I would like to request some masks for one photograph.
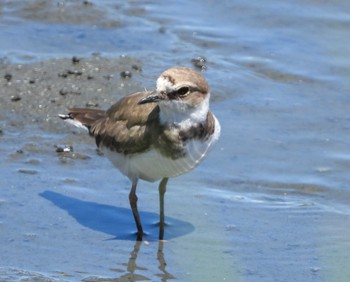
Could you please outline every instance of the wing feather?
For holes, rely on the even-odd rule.
[[[92,124],[90,132],[95,138],[98,147],[103,146],[107,147],[111,150],[126,154],[141,152],[148,148],[152,142],[153,135],[151,128],[155,129],[155,124],[159,122],[159,109],[157,105],[153,103],[139,105],[138,102],[143,98],[149,95],[152,92],[140,92],[125,97],[120,100],[109,109],[106,113],[106,117],[96,120],[96,122]]]

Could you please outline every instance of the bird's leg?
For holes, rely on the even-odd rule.
[[[159,186],[159,193],[160,211],[160,215],[159,234],[159,240],[163,240],[164,234],[164,224],[165,226],[164,219],[164,195],[166,191],[166,185],[168,181],[168,178],[163,178],[160,183]]]
[[[137,240],[140,241],[142,240],[143,232],[142,226],[137,207],[137,201],[138,199],[136,194],[137,180],[136,180],[132,182],[132,186],[129,195],[129,199],[130,205],[132,210],[136,225],[137,229]]]

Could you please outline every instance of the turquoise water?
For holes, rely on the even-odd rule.
[[[276,1],[253,2],[239,1],[179,1],[175,2],[149,1],[142,3],[115,3],[111,1],[100,1],[90,6],[56,15],[57,6],[28,1],[34,5],[6,2],[2,4],[3,17],[0,27],[0,53],[10,61],[27,63],[59,57],[84,56],[97,52],[110,57],[133,56],[142,62],[143,70],[138,82],[148,88],[153,87],[155,78],[159,73],[173,65],[191,65],[191,59],[201,55],[207,58],[207,70],[203,73],[211,85],[212,109],[222,124],[222,138],[205,162],[193,172],[170,181],[166,199],[166,213],[169,225],[164,236],[169,239],[161,247],[157,241],[157,191],[155,184],[140,183],[139,194],[142,216],[149,232],[146,243],[136,246],[130,234],[134,228],[127,200],[129,183],[103,158],[95,155],[93,143],[79,135],[74,137],[75,148],[92,158],[85,162],[72,162],[62,165],[51,152],[52,142],[64,142],[66,136],[60,127],[58,135],[43,132],[38,128],[22,128],[23,147],[26,142],[40,144],[40,150],[29,150],[29,155],[17,158],[9,155],[19,147],[14,141],[20,133],[15,131],[0,137],[1,168],[5,176],[1,178],[1,261],[5,278],[27,271],[38,272],[48,277],[75,281],[92,276],[114,278],[125,277],[134,273],[152,280],[207,281],[347,281],[349,276],[350,250],[349,206],[350,202],[349,108],[350,38],[350,4],[345,1],[294,1],[286,4]],[[18,165],[25,169],[31,167],[27,160],[40,159],[35,173],[18,174]],[[1,120],[1,127],[6,129],[6,120]],[[130,266],[134,262],[135,253],[137,268]]]

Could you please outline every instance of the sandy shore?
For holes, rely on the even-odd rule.
[[[349,54],[349,40],[345,13],[349,3],[314,2],[226,1],[214,6],[212,1],[169,2],[161,1],[47,1],[39,0],[19,1],[11,0],[0,2],[0,247],[0,281],[122,281],[124,277],[154,281],[263,281],[347,281],[349,275],[349,165]],[[147,231],[146,242],[135,245],[135,227],[128,201],[130,184],[107,159],[98,154],[92,138],[61,121],[57,116],[71,107],[93,107],[106,109],[121,97],[134,92],[154,88],[156,78],[164,70],[175,65],[200,67],[201,61],[191,62],[197,56],[205,56],[207,69],[204,73],[212,90],[211,108],[222,124],[222,135],[218,145],[203,164],[190,173],[171,180],[166,198],[166,241],[161,251],[158,242],[158,192],[156,183],[141,182],[138,190],[140,215]],[[66,156],[55,150],[71,144],[75,154]]]
[[[33,123],[38,123],[40,128],[51,131],[59,128],[61,123],[57,117],[58,112],[65,112],[67,108],[76,106],[85,107],[94,107],[107,108],[120,97],[128,93],[142,89],[136,78],[142,71],[142,66],[137,60],[127,57],[117,59],[101,57],[97,55],[89,58],[80,58],[76,57],[64,59],[52,60],[29,64],[2,64],[0,70],[0,108],[1,112],[0,119],[5,120],[16,126],[27,126]],[[4,135],[7,129],[2,128]]]

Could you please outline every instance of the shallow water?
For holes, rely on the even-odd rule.
[[[228,1],[216,2],[207,0],[175,3],[156,1],[120,3],[101,1],[86,5],[74,2],[8,1],[1,4],[0,41],[1,67],[0,162],[1,176],[0,210],[0,281],[18,281],[27,277],[32,280],[103,281],[107,279],[203,281],[347,281],[349,276],[350,250],[350,195],[348,170],[350,163],[348,132],[350,53],[349,49],[350,5],[347,1],[296,1],[292,3]],[[166,197],[166,242],[159,244],[157,238],[158,199],[156,184],[141,182],[138,193],[142,220],[148,233],[145,243],[135,244],[133,232],[135,228],[127,200],[129,183],[112,166],[108,161],[96,153],[93,141],[56,120],[55,115],[71,105],[84,105],[88,99],[104,108],[126,93],[153,87],[155,78],[165,69],[174,65],[192,66],[191,59],[202,56],[207,58],[205,75],[212,89],[212,108],[222,125],[222,139],[205,162],[193,172],[170,181]],[[89,83],[72,77],[64,81],[56,75],[68,68],[72,56],[82,57],[95,80]],[[127,81],[119,78],[119,72],[136,64],[142,66],[142,72],[133,71],[132,79]],[[73,143],[75,155],[58,155],[53,145],[62,146]],[[45,80],[56,92],[45,91],[41,88]],[[15,75],[10,84],[3,78],[8,71]],[[23,84],[36,74],[39,78],[33,85]],[[18,93],[21,101],[11,102],[11,96]],[[113,74],[110,79],[98,78],[100,74]],[[56,94],[64,88],[69,95]],[[101,71],[94,70],[97,64]]]

